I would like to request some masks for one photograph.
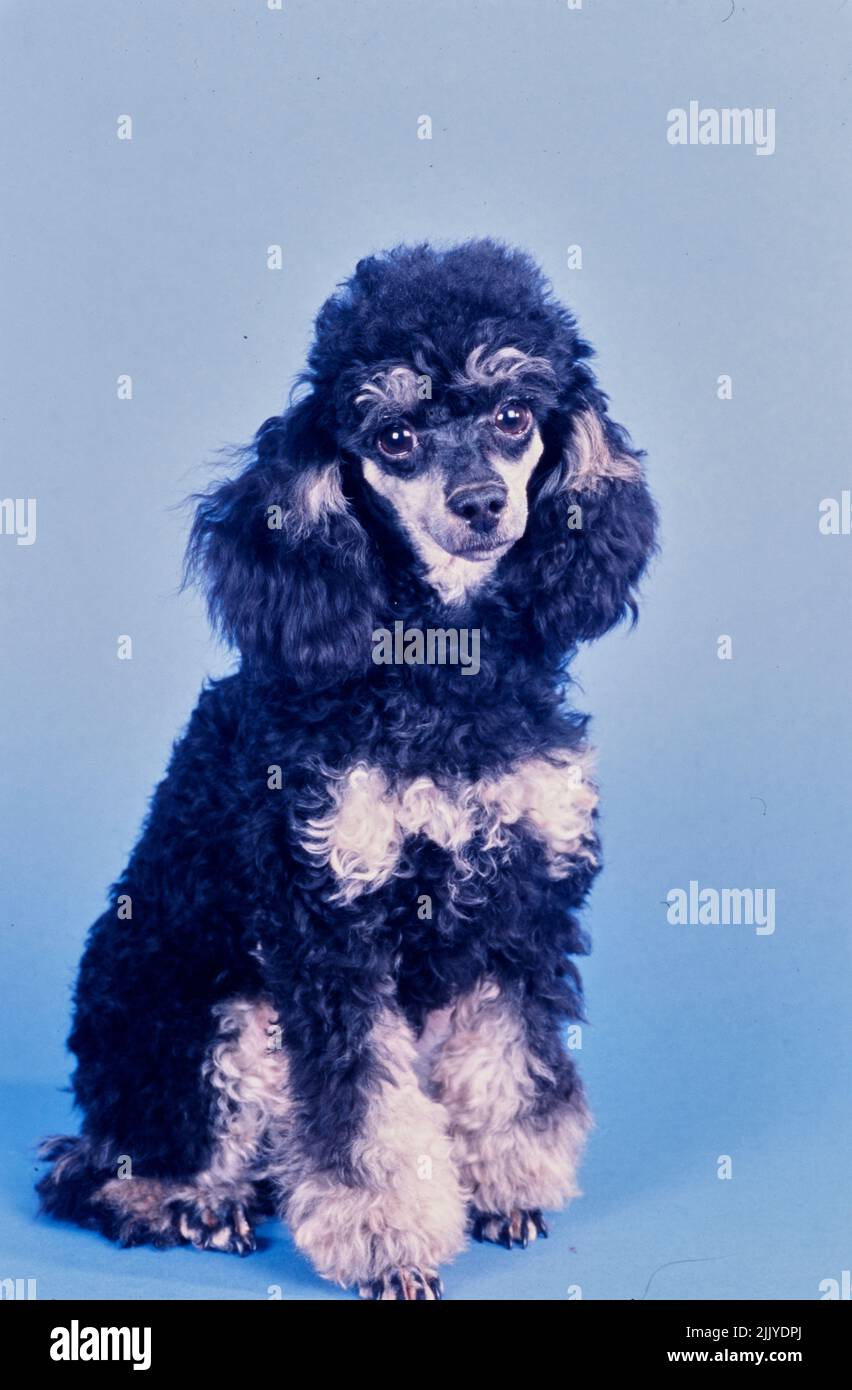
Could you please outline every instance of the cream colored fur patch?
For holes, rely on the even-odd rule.
[[[477,865],[464,853],[476,836],[481,839],[481,851],[490,855],[507,850],[515,826],[530,829],[546,848],[552,878],[565,878],[578,861],[597,862],[593,817],[599,795],[592,779],[591,753],[586,750],[524,760],[503,776],[471,782],[459,780],[441,786],[425,775],[396,788],[390,786],[381,770],[362,762],[329,776],[327,787],[331,802],[329,814],[308,821],[302,839],[303,847],[327,864],[338,882],[337,900],[347,903],[386,884],[395,872],[406,837],[420,834],[451,853],[460,876],[472,877]]]

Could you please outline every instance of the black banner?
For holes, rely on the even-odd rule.
[[[142,1301],[121,1302],[26,1301],[7,1306],[2,1325],[4,1352],[27,1371],[97,1376],[99,1370],[141,1372],[150,1378],[184,1372],[251,1375],[271,1373],[274,1365],[286,1376],[288,1365],[321,1355],[328,1370],[335,1344],[331,1337],[341,1305],[322,1301],[307,1327],[304,1304],[265,1300],[218,1303]],[[759,1371],[782,1365],[812,1372],[837,1366],[851,1327],[847,1305],[829,1302],[597,1302],[577,1300],[553,1309],[546,1317],[547,1329],[560,1339],[558,1355],[573,1370],[580,1363],[602,1370],[689,1368],[702,1365],[750,1366]],[[529,1327],[524,1316],[503,1323],[499,1342],[529,1351]],[[367,1304],[350,1313],[364,1337],[374,1337],[401,1324],[378,1322]],[[451,1322],[442,1325],[456,1337],[472,1329],[451,1308],[431,1315]],[[478,1327],[474,1343],[479,1366],[487,1361]],[[317,1339],[313,1317],[320,1319],[330,1338]]]

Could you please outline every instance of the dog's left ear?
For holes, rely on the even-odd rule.
[[[374,548],[345,496],[335,442],[323,429],[321,403],[313,393],[283,415],[265,421],[246,453],[243,470],[199,498],[187,554],[187,574],[204,588],[214,628],[241,651],[244,666],[288,675],[302,686],[326,687],[370,667],[376,613],[385,595]]]
[[[579,642],[599,637],[629,614],[635,620],[637,613],[637,587],[655,547],[656,509],[646,485],[640,453],[633,448],[625,431],[607,417],[605,397],[591,384],[576,397],[571,409],[547,433],[545,453],[530,489],[531,512],[524,543],[524,566],[531,599],[529,616],[544,645],[555,654],[569,650]]]

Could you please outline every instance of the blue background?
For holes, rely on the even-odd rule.
[[[850,486],[847,58],[852,12],[835,1],[587,0],[578,12],[558,0],[287,0],[281,13],[259,0],[92,2],[58,6],[2,5],[4,180],[15,193],[0,260],[5,295],[1,496],[38,498],[38,541],[27,548],[1,535],[3,684],[2,1055],[5,1078],[0,1277],[37,1278],[39,1297],[249,1297],[336,1298],[270,1225],[261,1252],[245,1262],[185,1250],[117,1252],[99,1237],[35,1219],[30,1142],[69,1123],[64,1049],[71,985],[84,934],[132,846],[147,800],[205,676],[229,669],[230,657],[211,643],[199,599],[177,593],[187,516],[179,501],[206,481],[208,463],[278,409],[303,359],[314,311],[360,255],[400,241],[491,234],[532,250],[595,343],[613,411],[645,449],[663,517],[663,553],[649,580],[639,630],[608,636],[577,668],[600,753],[606,864],[586,918],[596,946],[584,969],[590,1018],[581,1058],[598,1124],[583,1173],[585,1197],[553,1222],[553,1238],[523,1254],[476,1246],[446,1273],[451,1298],[562,1299],[578,1284],[585,1298],[810,1298],[852,1262],[849,1215],[852,1071],[849,904],[849,537],[820,535],[818,503]],[[776,108],[776,152],[667,144],[666,112],[689,103]],[[693,878],[705,886],[775,888],[776,929],[669,926],[664,896]],[[133,402],[116,399],[116,377],[133,375]],[[133,142],[115,139],[120,114],[133,115]],[[283,270],[266,269],[269,244],[283,245]],[[133,661],[117,660],[118,635],[133,636]],[[716,658],[719,635],[733,637],[733,661]],[[718,374],[732,375],[733,399],[717,399]],[[583,270],[568,269],[567,246],[582,245]],[[732,1156],[733,1180],[717,1179],[718,1155]],[[421,114],[433,118],[432,141],[416,138]]]

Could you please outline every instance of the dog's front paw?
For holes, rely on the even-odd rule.
[[[213,1206],[200,1201],[177,1203],[174,1215],[178,1231],[183,1240],[197,1248],[247,1255],[256,1250],[256,1240],[244,1207],[239,1202],[229,1201]]]
[[[359,1292],[361,1298],[376,1300],[411,1301],[439,1300],[443,1299],[443,1284],[435,1272],[411,1268],[389,1270],[378,1279],[360,1285]]]
[[[517,1245],[526,1248],[530,1243],[540,1237],[547,1238],[548,1230],[541,1213],[540,1209],[516,1209],[507,1214],[484,1212],[474,1208],[471,1213],[471,1234],[476,1241],[499,1243],[510,1249]]]

